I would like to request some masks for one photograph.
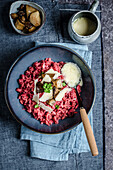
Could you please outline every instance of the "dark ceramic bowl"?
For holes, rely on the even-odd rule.
[[[10,21],[12,26],[16,32],[22,35],[30,35],[37,32],[41,29],[45,22],[46,18],[46,16],[44,10],[41,6],[36,3],[27,1],[16,1],[12,3],[10,9],[9,15]],[[22,4],[31,6],[39,11],[41,15],[41,26],[37,27],[36,30],[30,33],[24,33],[23,31],[19,30],[15,27],[13,19],[11,17],[12,12],[13,13],[17,13],[17,8]]]
[[[52,134],[64,132],[73,128],[78,125],[81,121],[80,113],[78,108],[78,113],[76,114],[71,118],[65,118],[64,120],[60,120],[58,124],[53,124],[50,126],[45,125],[45,124],[41,125],[40,122],[33,118],[33,116],[29,113],[22,109],[23,107],[24,106],[19,103],[18,94],[15,89],[19,87],[18,81],[17,81],[20,75],[20,74],[24,74],[24,71],[35,62],[49,57],[54,61],[59,62],[57,61],[71,62],[75,62],[80,68],[82,72],[83,82],[84,86],[83,84],[81,95],[83,101],[83,105],[86,109],[87,113],[89,113],[93,106],[95,100],[95,96],[96,90],[94,78],[91,70],[88,66],[86,62],[76,53],[72,50],[66,47],[58,45],[38,45],[40,46],[31,49],[26,52],[19,57],[14,63],[10,69],[6,79],[5,92],[5,97],[7,105],[10,111],[17,121],[23,125],[37,132],[49,134]]]

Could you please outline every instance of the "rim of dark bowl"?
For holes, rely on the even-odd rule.
[[[91,111],[94,105],[96,97],[96,82],[93,74],[91,69],[83,58],[76,52],[70,48],[62,45],[52,44],[42,44],[40,45],[39,45],[36,47],[31,48],[20,55],[11,66],[7,74],[4,87],[4,95],[7,106],[9,110],[12,115],[16,120],[19,123],[24,126],[33,131],[41,134],[52,135],[63,133],[67,132],[73,129],[81,123],[82,123],[82,121],[78,123],[72,127],[71,127],[68,129],[64,130],[60,132],[46,132],[38,131],[35,129],[26,124],[19,119],[12,110],[12,107],[11,109],[9,101],[8,99],[7,90],[8,80],[11,72],[13,68],[20,59],[25,55],[31,51],[32,51],[40,47],[48,46],[49,47],[56,47],[65,49],[69,51],[70,53],[70,51],[79,57],[84,63],[88,68],[89,73],[90,71],[91,76],[94,86],[94,96],[92,104],[88,113],[87,112],[88,116]]]

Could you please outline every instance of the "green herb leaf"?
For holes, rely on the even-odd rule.
[[[49,91],[46,89],[44,89],[44,92],[47,93]]]
[[[46,82],[43,86],[44,90],[45,89],[47,88],[47,84]]]
[[[48,89],[44,89],[44,92],[49,93],[50,93],[50,90]]]
[[[61,85],[66,86],[66,83],[64,82],[61,83],[63,84]]]
[[[52,85],[49,89],[51,90],[52,89]]]
[[[50,84],[46,83],[43,85],[44,91],[44,92],[49,93],[50,93],[51,88],[52,90],[52,85],[53,84],[49,83]]]
[[[33,107],[38,108],[40,106],[37,104]]]
[[[56,104],[55,107],[57,110],[59,107],[59,105]]]
[[[38,74],[40,75],[45,74],[43,73],[45,72],[41,72],[41,73]]]
[[[52,84],[50,83],[48,85],[50,88]]]

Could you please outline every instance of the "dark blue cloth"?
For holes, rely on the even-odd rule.
[[[46,22],[42,30],[38,33],[34,34],[30,36],[23,36],[16,33],[11,26],[9,19],[9,10],[12,0],[2,0],[0,3],[0,169],[3,170],[40,170],[38,169],[45,170],[56,170],[60,169],[65,170],[99,170],[103,170],[103,114],[102,91],[102,65],[101,42],[101,36],[93,43],[88,46],[90,51],[93,51],[92,60],[92,70],[94,74],[96,81],[97,91],[95,105],[93,109],[94,113],[93,115],[94,119],[93,123],[94,125],[94,132],[98,147],[99,151],[99,155],[96,157],[92,157],[90,153],[70,154],[68,161],[57,161],[59,162],[52,161],[48,161],[32,158],[30,156],[29,143],[25,141],[20,141],[20,124],[13,118],[6,105],[4,97],[4,85],[6,76],[9,69],[12,64],[17,58],[23,52],[34,46],[34,41],[39,40],[37,41],[54,42],[69,42],[74,43],[69,36],[67,30],[67,24],[69,19],[74,12],[67,12],[59,11],[59,8],[70,8],[87,9],[88,7],[87,5],[61,4],[55,3],[51,3],[51,0],[34,0],[39,4],[45,9],[46,15]]]

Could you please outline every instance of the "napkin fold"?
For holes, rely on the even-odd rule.
[[[89,152],[90,150],[86,137],[84,130],[83,124],[81,122],[78,126],[71,130],[67,132],[59,134],[52,135],[40,134],[33,131],[23,126],[21,126],[21,132],[20,136],[21,140],[30,140],[30,151],[31,157],[55,161],[64,161],[68,160],[68,154],[74,153]],[[51,43],[65,46],[70,48],[74,50],[86,61],[89,66],[90,67],[91,67],[92,57],[92,52],[90,51],[88,51],[88,47],[87,45],[83,45],[68,43]],[[92,127],[93,130],[93,112],[92,110],[88,116]],[[48,43],[40,42],[36,41],[35,44],[37,46],[42,44],[46,44]]]

